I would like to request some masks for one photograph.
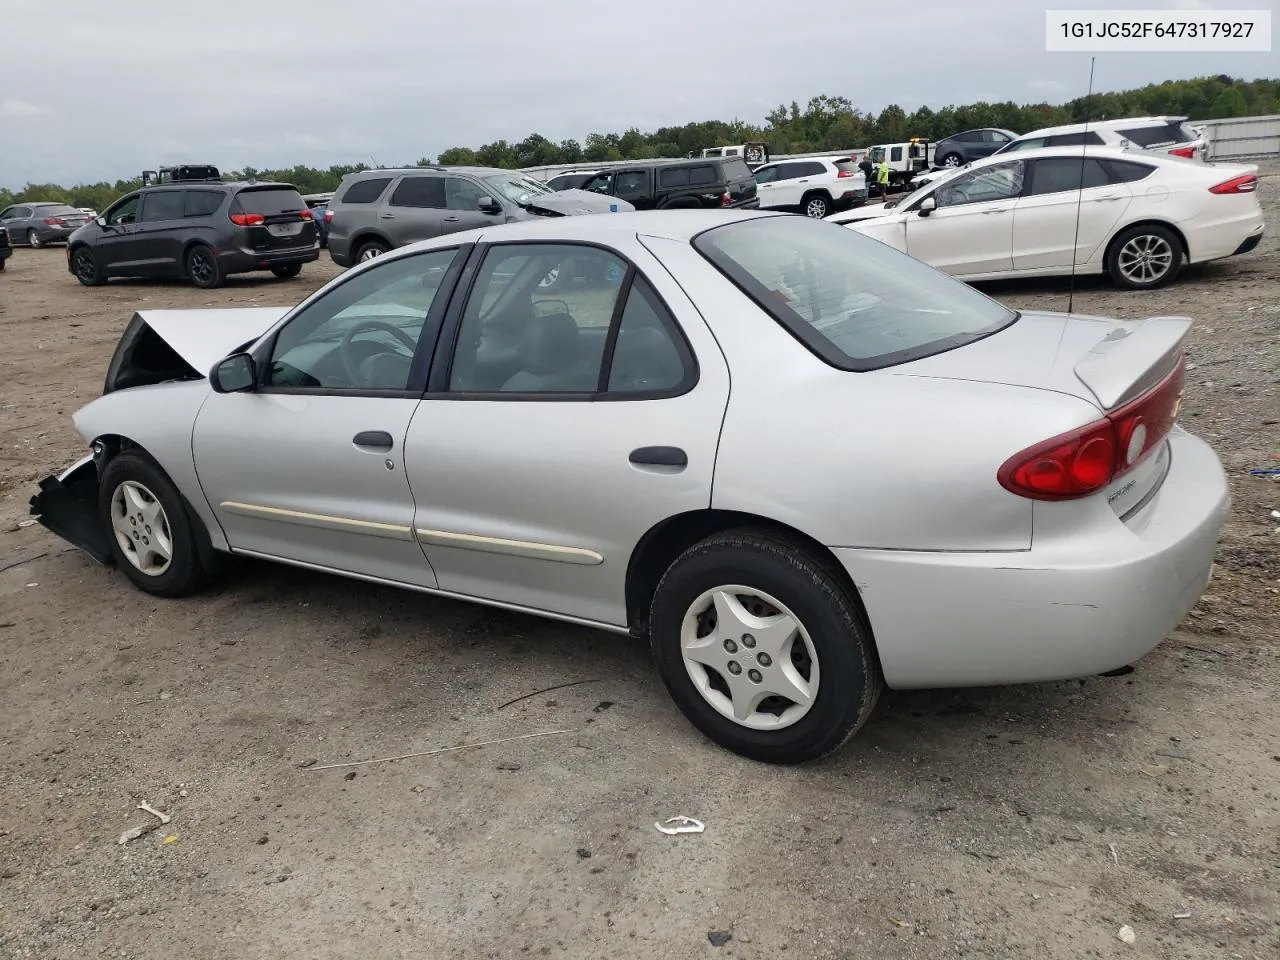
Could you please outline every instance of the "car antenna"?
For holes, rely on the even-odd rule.
[[[1077,269],[1079,233],[1082,205],[1084,174],[1087,157],[1087,140],[1089,129],[1091,100],[1096,56],[1091,57],[1088,90],[1086,97],[1084,129],[1082,135],[1080,173],[1077,194],[1077,209],[1075,223],[1075,230],[1072,249],[1072,264],[1070,278],[1068,306],[1067,314],[1072,314]]]

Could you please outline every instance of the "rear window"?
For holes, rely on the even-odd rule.
[[[1171,122],[1157,125],[1144,125],[1117,131],[1123,136],[1144,149],[1190,142],[1197,139],[1196,135],[1178,123]]]
[[[745,161],[741,158],[725,159],[722,164],[727,181],[735,181],[749,179],[752,175],[750,170]]]
[[[35,206],[36,213],[41,216],[57,216],[70,214],[84,216],[84,214],[77,208],[63,204],[44,204]]]
[[[393,178],[373,178],[357,181],[349,186],[341,198],[341,202],[349,204],[365,204],[372,203],[378,199],[389,184]]]
[[[237,204],[240,210],[247,213],[255,213],[267,216],[300,211],[308,209],[297,189],[287,188],[243,189],[237,196]]]
[[[999,331],[1016,320],[1017,314],[971,287],[876,240],[837,225],[802,217],[773,217],[732,223],[703,232],[692,243],[697,250],[812,352],[834,367],[854,371],[878,369],[953,349]]]

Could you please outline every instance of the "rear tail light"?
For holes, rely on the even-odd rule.
[[[313,216],[311,210],[302,210],[299,214],[300,219],[306,221],[313,220]]]
[[[853,177],[854,173],[848,170],[840,170],[837,175],[837,178],[846,178]]]
[[[1102,419],[1024,450],[1007,460],[997,473],[1000,484],[1012,493],[1032,499],[1052,501],[1076,499],[1094,494],[1138,465],[1171,431],[1180,405],[1186,358],[1182,355],[1171,373],[1158,384],[1134,400],[1115,410]]]
[[[230,216],[231,221],[237,225],[242,226],[248,226],[261,225],[265,223],[265,216],[261,214],[251,213],[232,213]]]
[[[47,225],[54,226],[64,226],[66,221],[61,217],[49,217],[44,221]]]
[[[324,222],[327,224],[331,224],[334,216],[333,211],[327,209],[324,215]]]
[[[1185,158],[1193,159],[1196,152],[1196,147],[1184,147],[1170,150],[1169,153],[1174,156]]]
[[[732,204],[731,195],[727,190],[721,194],[720,201],[722,206],[728,206]]]
[[[1259,179],[1254,175],[1243,175],[1218,184],[1210,188],[1210,193],[1224,195],[1250,193],[1256,191]]]

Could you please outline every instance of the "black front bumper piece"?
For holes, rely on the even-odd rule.
[[[99,485],[97,466],[93,457],[87,457],[59,474],[47,477],[39,482],[39,491],[30,499],[30,513],[48,530],[86,553],[101,564],[110,565],[114,563],[108,532],[100,518],[98,505]]]

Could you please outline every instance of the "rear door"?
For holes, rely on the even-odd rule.
[[[236,194],[231,207],[232,221],[242,224],[245,244],[255,253],[276,253],[305,251],[316,247],[318,240],[310,209],[296,189],[286,186],[245,187]]]
[[[185,191],[179,188],[148,191],[144,194],[133,243],[136,252],[137,268],[143,276],[179,276],[182,272],[184,215],[185,211]]]
[[[1074,250],[1076,264],[1086,262],[1093,251],[1104,242],[1129,204],[1131,193],[1126,184],[1114,181],[1107,166],[1096,157],[1040,157],[1027,161],[1027,181],[1023,195],[1016,203],[1013,215],[1013,265],[1016,270],[1072,267]]]
[[[446,206],[444,177],[425,173],[405,175],[397,182],[386,203],[378,211],[378,226],[397,247],[438,236],[445,232]]]
[[[955,276],[1008,272],[1013,269],[1013,228],[1015,204],[1023,189],[1025,161],[1011,160],[960,174],[940,184],[931,194],[936,200],[938,208],[926,216],[912,215],[906,221],[906,253]]]

